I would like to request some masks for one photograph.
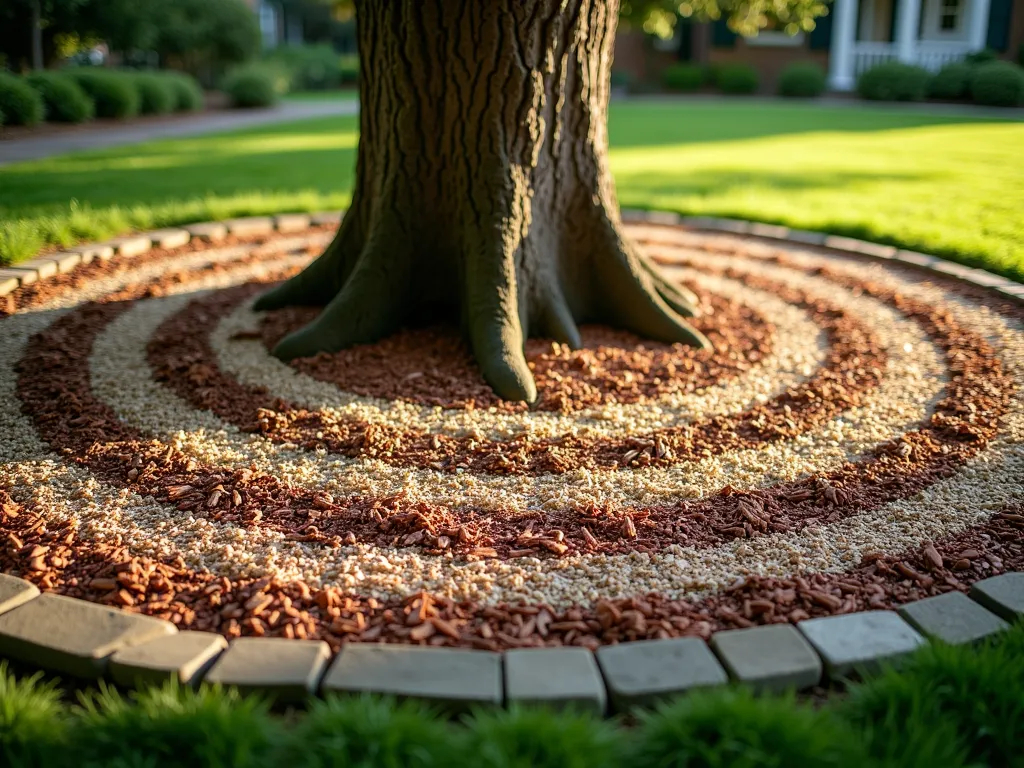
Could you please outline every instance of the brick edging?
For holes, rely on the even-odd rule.
[[[955,644],[975,643],[996,635],[1024,617],[1024,572],[1011,572],[976,582],[968,595],[954,591],[906,604],[896,611],[874,610],[714,633],[708,642],[695,637],[640,641],[600,647],[595,653],[580,647],[514,649],[499,653],[467,649],[349,642],[333,657],[324,641],[245,637],[230,642],[215,633],[177,630],[170,622],[52,593],[41,594],[35,585],[14,576],[0,574],[0,655],[45,672],[82,679],[107,679],[126,687],[157,685],[173,678],[193,687],[202,681],[228,685],[293,704],[328,693],[373,693],[420,699],[453,710],[518,703],[572,706],[600,714],[625,711],[692,690],[737,682],[760,691],[801,690],[900,660],[932,639]]]
[[[697,637],[639,641],[589,650],[573,647],[508,650],[502,653],[475,650],[375,644],[347,644],[333,659],[324,641],[242,637],[229,644],[219,634],[179,630],[169,622],[55,594],[42,594],[31,582],[0,573],[0,655],[52,673],[87,679],[106,678],[122,686],[156,685],[172,677],[192,686],[203,680],[268,694],[282,701],[299,702],[313,695],[335,692],[367,692],[420,698],[457,711],[475,705],[499,706],[513,702],[582,707],[601,714],[647,704],[664,696],[735,681],[763,690],[803,689],[902,657],[933,638],[955,643],[976,642],[1007,629],[1007,622],[1024,619],[1024,573],[1009,573],[976,582],[968,596],[956,591],[910,603],[894,611],[870,611],[714,633],[708,643]],[[340,220],[343,211],[230,219],[131,235],[40,257],[0,270],[0,296],[100,259],[130,258],[155,248],[177,248],[196,240],[213,243],[230,235],[289,233]],[[1024,286],[993,274],[922,254],[854,239],[736,220],[624,209],[623,220],[751,236],[818,247],[915,268],[993,291],[1024,304]]]

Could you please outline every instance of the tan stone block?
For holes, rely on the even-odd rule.
[[[173,624],[151,617],[134,614],[72,598],[51,594],[44,594],[39,597],[0,615],[0,654],[50,671],[86,678],[95,678],[103,673],[109,657],[119,649],[138,644],[159,636],[177,632]]]
[[[137,688],[141,685],[158,685],[172,679],[189,686],[198,682],[203,673],[228,646],[226,639],[218,634],[209,632],[183,631],[158,637],[141,644],[122,649],[114,653],[109,662],[109,675],[117,684]]]

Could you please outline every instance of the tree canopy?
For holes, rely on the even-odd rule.
[[[756,35],[758,31],[770,26],[783,29],[790,34],[814,29],[814,19],[826,14],[829,0],[621,0],[620,17],[629,24],[661,37],[671,36],[678,18],[693,18],[701,20],[725,18],[733,30],[744,35]],[[312,0],[332,6],[339,17],[351,16],[354,5],[353,0]]]

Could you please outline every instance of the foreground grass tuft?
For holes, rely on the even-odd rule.
[[[1024,633],[1019,627],[1001,642],[979,650],[934,644],[913,657],[905,666],[888,670],[865,685],[855,686],[841,709],[846,718],[863,732],[872,756],[892,766],[1014,765],[1024,761]],[[1013,727],[1001,727],[997,724],[1017,724]]]
[[[125,696],[106,686],[82,697],[71,741],[76,763],[84,768],[143,768],[147,766],[180,766],[184,768],[247,768],[266,765],[266,751],[280,739],[279,725],[269,717],[267,703],[256,697],[244,697],[233,691],[205,688],[198,692],[173,684]]]
[[[315,703],[293,732],[288,764],[294,768],[424,768],[440,768],[456,764],[457,758],[451,726],[429,708],[413,702],[397,703],[390,699],[360,696],[349,698],[334,697]]]
[[[215,688],[194,691],[171,685],[127,697],[106,686],[80,696],[78,706],[61,700],[58,690],[34,676],[19,681],[0,664],[0,766],[18,768],[158,768],[164,766],[196,768],[437,768],[777,768],[955,768],[1014,767],[1024,763],[1024,626],[1020,623],[994,642],[976,647],[925,647],[895,670],[887,670],[816,706],[790,695],[757,696],[742,688],[726,688],[695,692],[624,721],[532,708],[477,712],[457,722],[424,705],[371,697],[334,698],[312,704],[308,711],[271,713],[263,700]]]
[[[9,671],[6,662],[0,662],[0,765],[18,768],[44,764],[56,750],[63,737],[66,723],[66,712],[54,682],[43,683],[39,674],[18,681]]]
[[[622,765],[624,733],[592,716],[571,711],[554,713],[545,709],[511,707],[508,711],[480,712],[467,719],[466,754],[472,761],[465,763],[485,768],[607,768]]]
[[[854,733],[830,711],[818,710],[797,703],[792,695],[773,697],[758,697],[745,689],[719,689],[696,692],[641,715],[641,724],[635,740],[637,746],[629,764],[638,768],[739,768],[799,766],[853,766],[864,760]]]

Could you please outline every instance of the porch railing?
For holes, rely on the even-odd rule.
[[[965,43],[949,43],[919,42],[915,50],[913,63],[932,71],[936,71],[949,63],[961,60],[971,50]],[[883,42],[857,41],[854,45],[853,53],[854,63],[854,75],[858,76],[865,71],[879,64],[897,59],[897,47],[895,43]]]

